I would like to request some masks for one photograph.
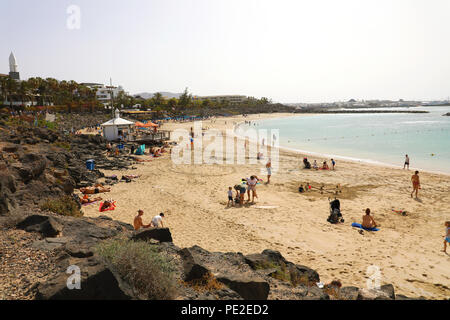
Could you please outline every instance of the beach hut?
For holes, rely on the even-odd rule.
[[[121,135],[123,136],[125,132],[128,132],[134,124],[133,122],[120,118],[120,113],[116,108],[115,113],[115,118],[108,121],[100,125],[103,129],[103,136],[104,136],[106,140],[110,141],[119,140]]]

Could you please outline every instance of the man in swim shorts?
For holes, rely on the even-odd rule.
[[[404,169],[405,169],[406,166],[409,171],[409,157],[406,153],[405,157],[405,161],[403,170]]]
[[[413,196],[414,191],[416,194],[416,200],[418,197],[418,191],[420,187],[419,172],[420,171],[415,171],[415,173],[411,178],[411,179],[413,186],[413,190],[411,194],[411,199]]]

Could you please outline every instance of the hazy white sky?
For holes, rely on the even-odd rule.
[[[281,102],[317,102],[356,99],[442,99],[450,96],[450,0],[291,0],[268,1],[264,0],[69,0],[0,0],[0,73],[8,73],[8,57],[11,49],[17,57],[22,78],[36,76],[87,82],[108,82],[110,77],[131,93],[165,91],[180,92],[186,87],[196,95],[225,94],[241,94],[259,97],[265,96]],[[81,10],[81,29],[69,30],[66,23],[69,16],[66,11],[70,5],[77,5]]]

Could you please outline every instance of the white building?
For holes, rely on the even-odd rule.
[[[223,102],[221,101],[227,102],[231,104],[239,104],[245,102],[247,99],[247,97],[243,95],[218,95],[214,96],[194,96],[193,99],[195,101],[203,101],[208,100],[212,102]]]
[[[134,122],[133,122],[120,118],[120,113],[117,108],[115,111],[115,118],[108,121],[100,125],[103,129],[103,135],[106,140],[111,141],[119,140],[121,136],[130,132],[131,128],[134,126]]]
[[[117,87],[113,86],[105,86],[104,84],[92,83],[81,83],[81,85],[84,85],[92,89],[96,89],[96,96],[98,100],[106,106],[110,105],[111,99],[111,94],[113,99],[117,97],[121,92],[126,95],[129,94],[120,86]]]

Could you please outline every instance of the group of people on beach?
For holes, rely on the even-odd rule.
[[[331,169],[329,166],[326,160],[324,160],[321,167],[318,166],[317,160],[314,160],[313,164],[311,166],[311,164],[307,157],[304,157],[303,160],[303,164],[305,169],[312,169],[310,168],[317,170],[335,170],[336,162],[332,157],[331,160]]]
[[[258,198],[256,191],[256,185],[263,179],[259,179],[256,175],[253,175],[249,178],[244,179],[243,183],[234,185],[234,189],[236,193],[236,196],[233,200],[233,188],[229,187],[227,194],[228,196],[228,200],[227,207],[231,206],[235,206],[235,202],[242,206],[243,206],[245,199],[245,194],[247,191],[248,198],[246,203],[250,202],[251,197],[251,203],[254,203],[255,198]]]
[[[154,216],[149,224],[144,224],[142,218],[144,211],[141,209],[139,209],[137,214],[134,219],[133,224],[135,230],[138,231],[142,229],[154,228],[158,228],[160,227],[164,228],[164,225],[163,220],[165,217],[164,213],[160,213],[159,215]]]

